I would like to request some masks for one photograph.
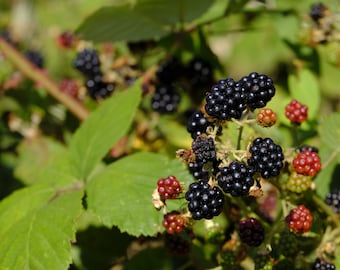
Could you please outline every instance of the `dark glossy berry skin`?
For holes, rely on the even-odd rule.
[[[313,264],[313,268],[311,269],[316,270],[335,270],[336,268],[336,266],[334,264],[327,262],[324,260],[320,258],[316,258],[316,259]]]
[[[192,87],[196,88],[198,87],[203,88],[212,84],[213,80],[213,70],[211,64],[207,61],[199,57],[195,57],[187,64],[186,74]]]
[[[192,143],[192,151],[195,155],[196,162],[201,162],[206,163],[209,161],[213,161],[216,157],[216,150],[214,140],[212,137],[208,137],[204,135],[200,136],[198,136]]]
[[[310,10],[309,15],[312,19],[314,21],[318,23],[319,20],[325,16],[325,12],[329,9],[323,3],[319,2],[320,3],[315,3],[311,6]]]
[[[103,81],[101,76],[97,76],[95,77],[87,80],[85,84],[87,91],[87,92],[92,99],[96,100],[100,99],[104,99],[110,96],[115,89],[115,85],[111,83],[107,83]]]
[[[190,162],[188,163],[188,167],[189,171],[195,179],[199,180],[208,181],[210,176],[210,174],[215,175],[217,174],[219,170],[218,165],[219,167],[220,161],[216,159],[211,162],[210,166],[204,166],[204,164],[206,164],[201,161]]]
[[[317,148],[313,146],[305,145],[303,145],[298,147],[294,150],[298,153],[305,152],[303,151],[308,151],[317,153],[319,152],[318,148]]]
[[[285,115],[291,122],[292,123],[299,125],[304,122],[307,118],[308,114],[308,107],[294,99],[290,103],[286,105],[285,110]]]
[[[313,219],[310,210],[303,205],[299,205],[291,210],[289,214],[286,216],[285,220],[288,226],[294,233],[298,234],[302,234],[307,232],[310,231],[312,225]]]
[[[163,220],[162,224],[168,234],[174,234],[182,232],[186,224],[186,218],[176,211],[172,211],[172,212],[165,214]]]
[[[238,231],[241,241],[246,244],[250,246],[254,246],[255,247],[261,245],[264,239],[264,229],[262,225],[257,219],[251,217],[240,221],[239,224]]]
[[[182,188],[180,183],[176,177],[171,175],[165,178],[161,178],[157,181],[158,193],[159,193],[162,200],[170,199],[174,199],[178,197],[178,195],[182,193]]]
[[[275,94],[275,88],[272,79],[266,75],[257,73],[253,72],[248,75],[240,79],[238,83],[242,89],[246,92],[247,98],[247,103],[250,109],[253,110],[257,108],[261,108],[266,106],[267,102],[269,102]]]
[[[228,166],[220,168],[220,173],[218,176],[218,184],[222,189],[225,193],[229,193],[233,196],[244,196],[248,195],[250,187],[254,185],[254,172],[253,168],[249,167],[245,164],[240,162],[234,161]]]
[[[255,171],[261,173],[261,176],[266,179],[273,176],[278,176],[283,165],[284,156],[282,150],[281,146],[275,144],[271,138],[259,138],[254,139],[249,149],[251,156],[247,161],[249,166],[253,167]]]
[[[92,49],[87,49],[87,48],[77,53],[78,54],[73,62],[74,69],[75,68],[84,75],[89,78],[92,78],[96,76],[101,75],[100,65],[101,65],[98,52],[96,50]]]
[[[156,86],[156,88],[155,92],[152,97],[151,104],[153,110],[158,112],[162,114],[170,114],[176,112],[179,104],[180,102],[180,96],[179,94],[172,85],[168,84],[161,84]]]
[[[29,50],[25,52],[24,55],[27,59],[28,60],[34,65],[39,68],[43,68],[44,66],[44,58],[40,51],[34,50]]]
[[[332,209],[336,214],[340,214],[340,189],[335,189],[326,195],[326,197],[325,201]]]
[[[159,83],[164,84],[169,84],[174,83],[176,79],[178,79],[183,72],[183,67],[181,63],[178,58],[174,57],[168,59],[159,65],[157,70],[156,72],[156,76],[157,78]]]
[[[292,163],[295,169],[296,173],[308,176],[315,176],[321,169],[321,161],[318,155],[318,153],[309,151],[305,151],[298,153],[298,155],[294,158]]]
[[[186,191],[185,197],[188,202],[188,208],[194,220],[207,219],[211,219],[215,216],[219,215],[222,211],[223,206],[224,202],[224,196],[221,190],[217,187],[212,187],[205,181],[195,182],[190,184],[187,193]]]
[[[206,97],[205,112],[210,116],[220,120],[230,120],[231,118],[240,119],[244,110],[246,109],[247,105],[247,99],[246,94],[244,89],[240,87],[232,78],[226,78],[228,79],[218,81],[218,83],[213,86],[210,91]]]
[[[190,136],[194,139],[200,135],[207,132],[206,131],[207,128],[210,124],[207,119],[204,115],[200,110],[195,110],[191,115],[188,120],[187,125],[187,131],[192,135]]]

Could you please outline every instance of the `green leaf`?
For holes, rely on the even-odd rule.
[[[338,148],[340,148],[340,113],[333,113],[331,114],[326,116],[322,119],[320,121],[319,130],[321,141],[328,146],[333,149]]]
[[[117,5],[109,7],[104,7],[96,11],[83,22],[79,27],[76,32],[85,38],[95,42],[112,41],[135,41],[159,38],[169,34],[171,30],[178,22],[187,22],[193,20],[206,11],[213,1],[199,0],[176,0],[172,1],[162,0],[142,0],[133,5],[127,2],[123,5]]]
[[[308,120],[316,119],[319,113],[320,105],[320,91],[317,79],[316,78],[311,71],[306,69],[301,69],[297,75],[290,74],[288,78],[289,92],[290,90],[291,97],[308,106]]]
[[[169,161],[166,157],[157,154],[141,152],[131,155],[116,162],[107,167],[102,173],[95,176],[89,183],[87,189],[87,200],[89,209],[92,209],[101,219],[104,224],[109,227],[116,226],[122,231],[135,236],[144,235],[153,235],[162,230],[161,223],[163,216],[162,211],[158,212],[154,207],[152,203],[152,193],[157,187],[157,179],[171,175],[175,175],[185,186],[193,179],[185,169],[183,164],[178,160]],[[183,200],[174,200],[179,208],[184,203]]]
[[[76,132],[70,143],[71,162],[75,170],[75,176],[80,177],[80,179],[84,179],[88,178],[90,174],[97,164],[109,150],[128,130],[131,124],[137,107],[140,101],[141,95],[141,87],[137,81],[132,87],[122,92],[115,93],[112,97],[103,102],[96,111],[94,111]]]
[[[47,269],[56,270],[67,269],[71,261],[71,245],[70,241],[74,239],[75,233],[73,229],[76,217],[80,215],[81,209],[81,200],[83,193],[79,190],[60,194],[56,197],[51,196],[54,192],[49,188],[39,187],[34,187],[22,190],[15,193],[2,202],[0,206],[0,217],[2,224],[0,234],[1,239],[0,248],[1,258],[0,265],[0,269],[12,269],[43,270]],[[8,206],[11,210],[7,209]]]

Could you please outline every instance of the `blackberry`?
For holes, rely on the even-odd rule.
[[[214,175],[216,175],[219,170],[218,165],[219,167],[220,161],[216,159],[215,158],[212,162],[210,167],[204,165],[206,164],[201,161],[189,162],[187,166],[188,166],[189,171],[195,179],[200,180],[208,181],[210,176],[210,173]]]
[[[187,68],[187,76],[192,87],[197,88],[203,88],[212,84],[213,80],[213,70],[211,64],[207,61],[199,57],[195,57],[188,63]]]
[[[74,33],[70,31],[64,31],[57,37],[57,41],[60,47],[65,48],[74,48],[74,47],[76,43],[77,39]]]
[[[282,255],[286,257],[294,258],[297,254],[299,250],[298,243],[298,241],[295,234],[285,230],[279,234],[275,234],[272,240],[271,247],[272,245],[272,252],[274,257],[279,258],[281,254]]]
[[[211,187],[209,183],[201,180],[202,181],[191,183],[189,186],[189,188],[185,195],[185,197],[188,202],[188,208],[191,213],[193,220],[199,220],[203,218],[207,219],[211,219],[215,216],[219,215],[222,210],[224,202],[224,196],[221,190],[217,186]]]
[[[34,50],[26,50],[28,51],[24,52],[24,56],[33,64],[39,68],[43,68],[44,66],[44,58],[40,51]]]
[[[325,200],[327,204],[328,205],[332,208],[335,213],[340,214],[340,189],[335,189],[326,195],[326,199]]]
[[[297,193],[301,193],[308,190],[311,186],[312,184],[312,180],[310,176],[307,176],[293,172],[289,177],[286,185],[287,189],[293,192]]]
[[[259,172],[263,178],[267,179],[272,176],[278,176],[283,165],[284,156],[282,150],[281,146],[275,144],[271,138],[259,138],[254,139],[249,149],[251,156],[247,161],[249,166],[252,166],[256,172]]]
[[[72,96],[70,97],[77,98],[78,96],[79,87],[77,83],[77,82],[71,79],[64,79],[59,85],[59,89],[64,93],[67,95]]]
[[[204,115],[200,110],[195,110],[189,118],[187,124],[187,131],[192,135],[190,136],[194,139],[200,135],[207,132],[206,131],[206,130],[209,125],[209,123],[207,119]]]
[[[310,18],[317,23],[318,23],[321,18],[325,17],[326,13],[326,12],[328,9],[329,8],[322,3],[315,3],[311,6],[309,14]]]
[[[273,264],[272,259],[269,255],[265,254],[258,254],[254,259],[255,266],[254,269],[257,270],[272,270],[272,268]]]
[[[161,178],[157,181],[158,191],[158,192],[163,200],[169,199],[173,199],[177,197],[181,192],[182,194],[182,188],[180,183],[176,177],[171,175],[165,178]]]
[[[166,84],[170,84],[176,81],[183,72],[183,67],[178,58],[174,57],[173,57],[169,59],[159,65],[157,70],[156,72],[156,76],[158,80],[159,83]]]
[[[241,241],[246,244],[250,246],[258,246],[263,242],[264,238],[264,229],[262,225],[257,219],[251,217],[240,221],[238,231]]]
[[[75,60],[73,62],[73,66],[84,75],[90,78],[92,78],[98,75],[101,75],[100,65],[101,65],[99,57],[98,51],[93,49],[89,49],[85,48],[85,49],[79,52],[78,53]]]
[[[237,161],[233,161],[229,166],[220,168],[220,173],[218,176],[218,184],[222,189],[225,193],[229,193],[233,196],[244,196],[248,195],[250,187],[254,185],[254,177],[253,179],[254,172],[253,168],[249,167],[245,164]]]
[[[245,76],[239,80],[239,84],[242,89],[247,93],[247,103],[250,109],[253,110],[257,108],[261,108],[266,106],[266,105],[271,99],[275,94],[275,88],[272,79],[266,75],[253,72],[246,76]]]
[[[308,208],[307,208],[303,205],[299,205],[291,210],[289,214],[286,216],[285,220],[288,226],[294,233],[298,234],[302,234],[309,231],[311,227],[313,220],[311,213]]]
[[[316,258],[316,259],[313,264],[313,268],[311,269],[316,270],[335,270],[336,268],[336,266],[335,265],[324,260],[320,258]]]
[[[234,79],[228,78],[227,79],[218,81],[211,89],[210,93],[206,96],[205,101],[206,99],[205,109],[206,113],[210,116],[220,120],[230,120],[231,118],[240,119],[244,110],[246,109],[246,95],[245,90],[235,83]]]
[[[173,235],[174,234],[166,234],[165,237],[165,247],[170,254],[177,256],[185,256],[190,252],[191,248],[191,242],[182,236],[177,234]]]
[[[152,97],[151,103],[152,109],[162,114],[167,114],[174,113],[177,109],[180,101],[180,97],[179,93],[175,90],[174,86],[170,84],[160,84],[156,86],[156,90]]]
[[[286,105],[285,110],[285,116],[293,123],[297,125],[299,125],[307,119],[308,113],[308,106],[302,104],[296,100],[295,99],[290,102],[290,103]]]
[[[214,140],[213,138],[203,135],[201,135],[196,138],[192,143],[192,150],[195,155],[195,158],[196,162],[201,162],[206,163],[209,161],[213,161],[216,157],[216,150]]]
[[[102,99],[107,97],[111,95],[115,88],[115,85],[112,83],[108,83],[103,81],[100,75],[95,77],[87,80],[85,84],[87,91],[90,97],[94,99]]]
[[[162,224],[168,234],[174,234],[182,232],[184,228],[186,225],[186,218],[178,212],[176,211],[172,211],[172,212],[165,214],[163,220]]]
[[[256,116],[256,120],[259,125],[263,127],[269,127],[273,126],[276,122],[277,114],[268,108],[262,108],[264,109],[260,109]]]
[[[305,151],[298,153],[298,155],[294,158],[292,163],[297,173],[300,174],[308,176],[315,176],[321,169],[321,161],[318,155],[318,153],[309,151]]]
[[[318,148],[311,146],[307,145],[303,145],[301,146],[296,148],[295,151],[298,153],[305,152],[303,151],[308,151],[318,153]]]

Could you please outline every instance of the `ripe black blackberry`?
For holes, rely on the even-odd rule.
[[[196,162],[201,162],[206,163],[209,161],[213,161],[216,157],[216,150],[215,146],[214,139],[203,134],[203,135],[198,136],[192,143],[192,151],[195,155],[195,158]]]
[[[189,82],[193,88],[204,88],[207,86],[211,85],[213,81],[213,70],[211,64],[207,61],[199,57],[195,57],[188,63],[186,73],[189,80]]]
[[[216,159],[214,159],[210,165],[210,168],[208,169],[209,165],[204,163],[200,161],[193,162],[189,162],[187,166],[188,166],[189,171],[195,179],[200,180],[208,181],[210,176],[210,173],[214,175],[216,175],[219,170],[218,167],[220,163],[220,161]]]
[[[240,221],[238,231],[241,241],[246,244],[250,246],[258,246],[263,242],[264,238],[264,229],[262,225],[257,219],[251,217]]]
[[[189,186],[189,188],[185,195],[185,197],[188,202],[188,208],[191,213],[193,220],[199,220],[203,218],[207,219],[211,219],[215,216],[219,215],[222,211],[223,206],[224,202],[224,196],[222,192],[217,186],[211,187],[208,182],[200,180],[202,181],[191,183]]]
[[[334,264],[327,262],[324,260],[320,258],[316,258],[315,262],[313,264],[313,268],[311,269],[316,270],[335,270],[336,268]]]
[[[319,151],[317,150],[319,149],[313,146],[306,145],[302,145],[302,146],[296,148],[295,151],[298,153],[305,152],[303,151],[308,151],[318,153]]]
[[[245,110],[247,105],[246,94],[245,90],[241,87],[231,78],[226,78],[228,79],[218,81],[211,89],[210,93],[206,96],[206,100],[205,109],[207,114],[217,119],[224,120],[230,120],[231,118],[240,119],[244,110]]]
[[[156,76],[158,80],[159,83],[165,84],[169,84],[173,83],[176,79],[178,79],[183,72],[183,67],[181,63],[178,58],[174,57],[168,59],[159,65],[157,70],[156,72]]]
[[[278,176],[283,165],[284,156],[282,150],[281,146],[275,144],[271,138],[259,138],[254,139],[249,149],[251,155],[247,161],[248,165],[253,167],[255,171],[260,173],[263,178],[267,179],[272,176]]]
[[[332,208],[335,213],[340,214],[340,189],[335,189],[326,195],[326,199],[325,200],[327,204],[328,205]]]
[[[44,66],[44,58],[41,52],[36,50],[26,50],[28,51],[24,52],[24,55],[26,58],[28,60],[33,64],[39,68],[43,68]]]
[[[199,110],[195,110],[191,115],[188,120],[187,125],[187,131],[192,135],[190,136],[194,139],[200,135],[207,132],[206,131],[206,130],[210,123],[209,122],[202,112]]]
[[[222,189],[225,193],[229,193],[233,196],[244,196],[248,195],[250,187],[254,185],[254,179],[253,177],[255,172],[252,167],[248,167],[246,164],[237,161],[233,161],[229,166],[220,168],[220,173],[218,176],[218,184]]]
[[[312,19],[314,21],[317,23],[321,18],[325,17],[325,14],[328,9],[324,4],[320,2],[321,3],[316,3],[312,4],[310,10],[309,15]]]
[[[91,98],[96,100],[97,99],[103,99],[111,95],[115,88],[115,85],[111,83],[108,83],[103,81],[101,76],[96,76],[96,77],[89,79],[86,81],[85,85],[88,93]]]
[[[154,94],[153,94],[151,102],[152,109],[162,114],[169,114],[173,113],[177,110],[180,100],[180,95],[175,89],[173,85],[169,84],[160,84],[156,86],[156,89]]]
[[[88,77],[88,78],[92,78],[98,75],[101,75],[100,65],[101,65],[99,57],[98,51],[93,49],[89,49],[85,48],[85,49],[79,52],[78,53],[74,61],[73,62],[73,66],[84,75]]]
[[[266,75],[253,72],[246,76],[245,76],[238,81],[238,83],[242,89],[246,92],[247,98],[247,103],[250,109],[253,110],[257,108],[261,108],[266,106],[267,102],[271,100],[271,99],[275,94],[275,88],[272,79]]]

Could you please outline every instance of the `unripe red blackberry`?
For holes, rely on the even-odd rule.
[[[175,90],[174,86],[170,84],[160,84],[156,86],[156,90],[152,97],[151,103],[152,109],[162,114],[169,114],[174,113],[177,109],[180,102],[180,97],[179,93]]]
[[[73,48],[75,46],[76,38],[75,34],[69,31],[64,31],[57,37],[57,41],[60,47],[65,48]]]
[[[307,106],[302,104],[296,100],[294,98],[285,108],[285,115],[291,122],[299,125],[307,119],[308,112],[308,108]]]
[[[253,72],[248,75],[241,78],[238,82],[241,88],[245,90],[247,98],[247,103],[250,109],[253,110],[257,108],[261,108],[266,106],[266,105],[271,99],[275,94],[275,88],[272,79],[266,75]]]
[[[220,173],[218,176],[218,184],[222,189],[225,193],[229,193],[233,196],[244,196],[248,195],[250,187],[254,185],[254,172],[253,168],[249,167],[245,164],[237,161],[233,161],[229,166],[220,168]]]
[[[238,231],[241,241],[246,244],[250,246],[260,246],[264,239],[264,229],[262,225],[257,219],[251,217],[240,221],[239,224]]]
[[[321,161],[318,155],[318,153],[309,151],[304,151],[300,153],[294,158],[292,163],[295,169],[296,173],[301,174],[308,176],[315,176],[321,169]]]
[[[171,175],[165,178],[161,178],[157,181],[158,191],[162,200],[170,199],[174,199],[177,198],[178,195],[182,193],[182,188],[180,183],[176,177]]]
[[[326,200],[327,205],[329,205],[336,214],[340,214],[340,189],[335,189],[327,194],[326,197],[325,202]]]
[[[247,162],[249,166],[253,167],[255,171],[261,173],[261,176],[266,179],[273,176],[278,176],[283,165],[284,156],[282,150],[281,146],[275,144],[271,138],[261,138],[259,137],[254,140],[250,146],[249,151],[251,155],[248,159]]]
[[[302,234],[306,232],[310,231],[311,225],[312,227],[313,218],[310,211],[303,205],[299,205],[291,210],[289,214],[286,216],[285,220],[288,226],[294,233],[298,234]]]
[[[259,125],[265,127],[269,127],[273,126],[276,122],[277,116],[275,112],[274,112],[269,108],[262,108],[264,109],[260,109],[256,116],[256,120]]]
[[[214,140],[212,137],[204,136],[206,135],[201,135],[196,138],[192,143],[192,151],[195,155],[196,162],[200,162],[207,163],[208,161],[212,161],[215,160],[216,156],[216,150]]]
[[[165,214],[163,220],[162,224],[168,234],[174,234],[182,232],[185,226],[187,221],[185,217],[178,212],[176,211],[172,211],[172,212]]]
[[[188,208],[191,214],[193,219],[198,220],[203,218],[207,219],[211,219],[215,216],[219,215],[222,211],[224,203],[224,196],[222,192],[217,186],[211,187],[208,182],[202,181],[198,181],[200,182],[195,182],[190,184],[188,190],[185,195],[185,197],[188,202]]]
[[[289,177],[286,186],[288,190],[297,193],[302,193],[306,191],[310,188],[312,184],[312,180],[310,176],[307,176],[293,172]]]
[[[316,258],[316,259],[313,264],[313,268],[311,269],[316,270],[335,270],[336,268],[336,266],[335,265],[324,260],[320,258]]]
[[[71,79],[64,79],[59,85],[59,89],[64,93],[67,95],[72,96],[70,97],[77,98],[78,96],[79,87],[77,83],[77,82]]]

